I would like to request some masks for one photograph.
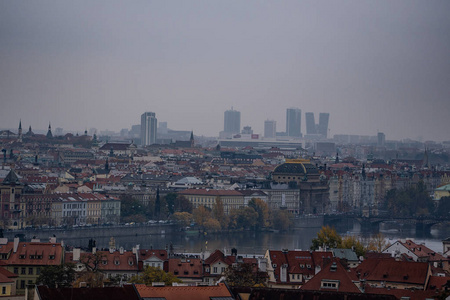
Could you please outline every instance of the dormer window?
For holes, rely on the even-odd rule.
[[[119,265],[120,263],[120,261],[119,260],[115,260],[115,265]]]
[[[131,267],[133,265],[133,261],[131,260],[128,262]]]
[[[49,259],[53,260],[54,258],[55,260],[55,255],[49,255]]]
[[[107,265],[107,260],[103,260],[102,263],[103,265]]]
[[[20,259],[25,259],[26,257],[27,256],[22,254],[20,255],[19,256]]]

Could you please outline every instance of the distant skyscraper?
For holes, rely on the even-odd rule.
[[[301,110],[297,108],[288,108],[286,114],[286,132],[288,136],[293,137],[301,137]]]
[[[227,133],[240,133],[240,123],[241,117],[240,112],[232,109],[230,110],[225,111],[224,116],[224,132]]]
[[[328,130],[329,117],[329,113],[320,113],[319,116],[319,121],[317,133],[322,135],[325,138],[327,138]]]
[[[148,145],[154,144],[156,142],[157,128],[157,121],[156,116],[154,112],[145,112],[145,113],[141,115],[141,145],[145,146]]]
[[[306,123],[306,134],[311,135],[313,134],[317,134],[316,126],[314,117],[314,113],[310,112],[306,112],[308,113],[305,113]]]
[[[275,138],[276,136],[276,121],[272,120],[266,120],[264,123],[264,137],[267,138]]]
[[[381,132],[379,132],[377,136],[378,137],[377,146],[382,147],[385,145],[385,134]]]

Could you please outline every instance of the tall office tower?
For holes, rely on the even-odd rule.
[[[317,133],[322,135],[325,138],[327,138],[328,129],[329,117],[329,113],[320,113],[319,116],[319,121]]]
[[[233,108],[230,110],[225,111],[224,116],[224,132],[227,133],[240,133],[240,124],[241,116],[239,111],[233,110]]]
[[[264,123],[264,137],[267,138],[275,138],[276,136],[276,121],[272,120],[266,120]]]
[[[308,113],[305,113],[306,121],[306,132],[308,135],[317,134],[316,126],[314,117],[314,113],[310,112],[306,112]]]
[[[288,136],[293,137],[300,137],[302,136],[301,131],[301,110],[297,108],[288,108],[286,114],[286,132]]]
[[[156,142],[157,128],[157,120],[156,116],[154,112],[145,112],[145,113],[141,115],[141,145],[145,146],[148,145],[154,144]]]
[[[377,136],[377,146],[379,147],[383,147],[385,144],[385,134],[381,132],[379,132]]]

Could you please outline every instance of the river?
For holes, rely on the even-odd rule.
[[[184,253],[200,252],[206,249],[211,250],[220,249],[225,250],[229,253],[232,248],[236,248],[238,253],[249,254],[264,254],[267,249],[277,250],[286,249],[292,250],[297,249],[308,250],[311,244],[311,240],[316,237],[320,228],[306,228],[293,231],[285,232],[256,232],[250,231],[226,233],[192,234],[187,234],[183,232],[178,232],[162,234],[121,236],[115,237],[116,248],[121,247],[130,250],[139,243],[141,249],[163,249],[172,244],[175,252]],[[419,243],[425,243],[426,246],[437,252],[442,252],[442,240],[450,236],[450,228],[432,229],[431,236],[416,238],[414,230],[407,230],[399,231],[389,230],[382,232],[389,244],[399,239],[412,238]],[[65,244],[77,247],[87,247],[89,238],[82,239],[80,238],[69,239],[64,240]],[[97,248],[109,248],[110,238],[104,237],[102,238],[96,238]],[[340,232],[341,235],[355,235],[364,238],[370,238],[369,234],[362,235],[360,232],[351,232]]]

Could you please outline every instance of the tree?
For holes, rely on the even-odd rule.
[[[219,231],[221,228],[221,226],[218,220],[211,218],[209,218],[204,224],[205,229],[209,231]]]
[[[237,230],[254,228],[257,222],[258,215],[257,213],[253,208],[249,207],[246,207],[242,209],[232,209],[230,213],[230,221],[229,226],[233,229],[239,229]]]
[[[440,217],[446,217],[446,218],[450,217],[450,197],[446,196],[448,197],[442,197],[439,201],[436,211],[436,215]]]
[[[265,227],[270,227],[269,210],[266,202],[258,198],[253,198],[249,201],[248,206],[252,208],[258,213],[258,217],[256,227],[257,229],[261,229]]]
[[[419,181],[416,185],[403,189],[399,190],[395,189],[388,191],[385,204],[387,209],[392,215],[405,217],[416,216],[424,216],[428,215],[433,212],[434,206],[433,202],[426,189],[426,187],[423,181]]]
[[[257,267],[249,263],[240,263],[242,264],[231,265],[225,270],[224,275],[226,279],[227,284],[231,286],[239,286],[252,287],[256,286],[260,287],[265,286],[268,276],[267,272],[261,272],[257,270]]]
[[[167,204],[167,207],[169,214],[173,214],[177,212],[187,212],[192,213],[193,209],[192,203],[185,197],[179,195],[175,193],[168,193],[164,198]]]
[[[68,263],[60,265],[51,265],[43,267],[39,276],[37,280],[37,284],[46,285],[51,288],[71,287],[73,282],[75,278],[75,273],[74,264]]]
[[[155,267],[147,266],[142,273],[132,277],[129,281],[129,283],[133,283],[151,285],[153,281],[154,282],[164,282],[166,286],[167,285],[172,285],[173,282],[179,283],[182,281],[176,277],[171,273],[167,273],[160,269],[161,268]]]
[[[273,213],[273,228],[279,230],[288,230],[292,222],[291,221],[289,217],[289,213],[285,210],[279,210]]]
[[[141,222],[146,219],[146,209],[141,203],[141,202],[129,195],[124,194],[120,196],[121,202],[121,217],[123,222]]]
[[[175,212],[172,217],[175,221],[177,221],[180,225],[184,226],[188,226],[191,222],[193,219],[193,215],[187,212]]]
[[[87,286],[88,287],[92,288],[97,287],[103,287],[106,281],[103,273],[97,272],[96,273],[87,271],[82,271],[73,285],[75,287],[80,287],[80,282],[85,282]]]
[[[367,243],[366,250],[369,251],[373,251],[381,253],[384,250],[389,246],[389,244],[386,240],[385,236],[381,233],[378,233],[378,234],[371,236]]]
[[[106,255],[101,252],[98,251],[94,253],[84,253],[80,258],[80,263],[82,263],[86,271],[94,273],[101,272],[101,268],[103,261],[106,257]]]
[[[194,219],[197,225],[203,228],[207,220],[211,218],[211,214],[210,212],[205,206],[201,205],[202,206],[197,207],[193,212]]]
[[[342,240],[341,236],[337,233],[335,229],[330,227],[331,226],[322,226],[321,230],[317,233],[317,237],[312,240],[311,250],[316,250],[320,247],[334,248],[338,248],[342,245]]]
[[[212,213],[212,217],[216,219],[220,224],[221,227],[223,228],[227,228],[228,224],[228,218],[224,211],[224,208],[223,203],[220,197],[216,197],[214,207],[213,205]]]
[[[341,245],[338,245],[339,248],[349,249],[353,249],[357,256],[359,257],[364,255],[366,251],[366,249],[363,244],[362,241],[354,236],[347,236],[343,238],[342,239]]]

